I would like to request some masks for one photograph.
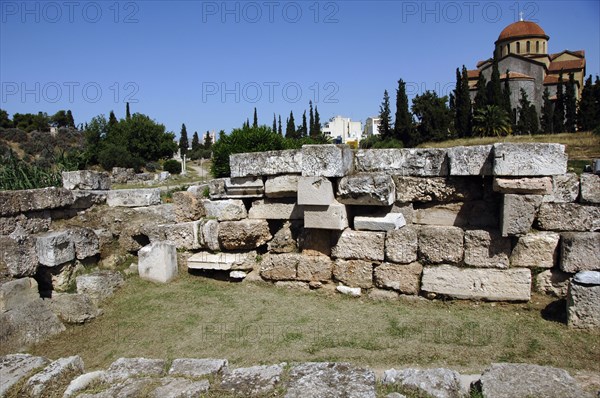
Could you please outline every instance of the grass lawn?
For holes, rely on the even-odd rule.
[[[257,283],[231,283],[192,275],[182,272],[176,281],[163,286],[143,281],[136,277],[129,278],[125,287],[103,304],[104,314],[86,325],[70,326],[66,332],[31,349],[30,353],[55,358],[78,354],[84,359],[87,369],[104,368],[117,358],[138,356],[169,359],[181,357],[227,358],[233,367],[301,361],[346,361],[380,370],[392,367],[419,366],[445,366],[466,372],[481,371],[490,363],[500,361],[523,362],[555,366],[567,369],[600,371],[600,333],[568,330],[565,324],[542,318],[541,311],[553,300],[538,295],[525,304],[480,303],[461,301],[445,301],[407,300],[379,302],[364,298],[351,298],[328,291],[298,291]]]

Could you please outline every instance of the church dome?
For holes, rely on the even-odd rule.
[[[542,38],[548,40],[549,38],[544,31],[539,25],[534,22],[528,21],[519,21],[509,25],[504,29],[503,29],[498,38],[497,42],[499,42],[521,38],[529,37]]]

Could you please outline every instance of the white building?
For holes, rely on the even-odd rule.
[[[370,117],[366,119],[364,133],[364,138],[368,138],[375,135],[379,135],[379,132],[378,127],[381,119],[377,117]]]
[[[339,115],[330,119],[329,121],[321,131],[336,143],[348,143],[353,141],[357,143],[361,140],[362,134],[362,121],[353,122],[350,118],[345,118]]]

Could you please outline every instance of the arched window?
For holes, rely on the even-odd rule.
[[[517,54],[520,54],[520,42],[517,42],[516,45],[516,50]]]
[[[536,41],[536,53],[539,53],[540,52],[540,48],[539,41]]]
[[[507,47],[507,54],[510,54],[510,44],[511,43],[507,44],[506,49]]]
[[[527,41],[526,44],[526,52],[529,53],[531,52],[531,48],[530,41]]]

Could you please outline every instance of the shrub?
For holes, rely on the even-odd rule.
[[[108,144],[98,153],[98,160],[101,166],[106,170],[112,170],[113,167],[118,167],[133,168],[138,171],[139,171],[144,162],[141,158],[134,156],[123,147],[112,144]]]
[[[178,161],[174,159],[170,159],[166,161],[165,161],[162,168],[172,174],[180,174],[182,170],[182,164]]]
[[[160,165],[158,162],[148,162],[147,164],[146,162],[145,169],[149,172],[154,172],[162,167]]]

